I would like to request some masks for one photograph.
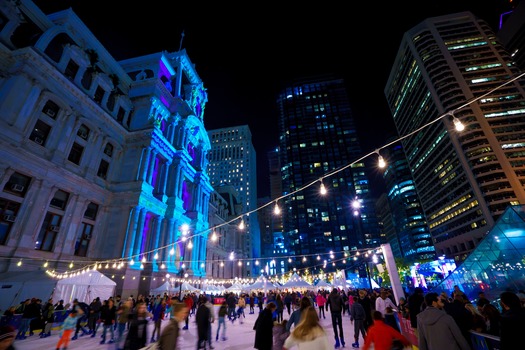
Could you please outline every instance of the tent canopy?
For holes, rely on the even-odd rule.
[[[188,283],[187,282],[183,282],[181,286],[173,288],[172,290],[176,292],[180,291],[179,290],[183,292],[191,292],[189,293],[196,292],[200,292],[200,290],[199,289],[194,287]]]
[[[321,289],[319,288],[329,289],[333,288],[333,285],[323,280],[320,280],[315,286],[315,287]]]
[[[43,301],[47,301],[51,296],[58,280],[49,275],[45,271],[38,270],[34,271],[9,272],[0,274],[0,309],[2,313],[11,306],[18,306],[22,300],[34,298],[40,299]]]
[[[90,304],[97,296],[102,300],[106,300],[113,296],[116,285],[116,283],[95,269],[78,275],[59,280],[56,286],[53,296],[53,300],[64,300],[64,304],[71,303],[74,299],[78,299],[79,302],[83,302]]]
[[[281,288],[303,288],[310,289],[314,288],[312,285],[305,281],[296,273],[294,273],[291,277],[286,283],[281,286]]]
[[[270,281],[263,277],[262,278],[260,277],[251,285],[243,287],[243,290],[246,291],[250,292],[254,290],[265,290],[277,288],[279,287],[277,286]]]
[[[160,294],[169,293],[171,288],[171,285],[169,281],[166,281],[166,282],[156,288],[151,290],[150,293],[151,294],[156,295]]]

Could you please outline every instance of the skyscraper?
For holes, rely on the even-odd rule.
[[[249,235],[244,237],[244,246],[242,250],[243,254],[248,254],[247,258],[256,258],[260,257],[261,246],[260,239],[260,231],[257,212],[249,213],[257,209],[257,180],[256,153],[253,145],[251,132],[248,125],[242,125],[231,127],[211,130],[207,130],[211,144],[211,149],[208,156],[208,172],[212,186],[220,193],[220,187],[224,185],[230,185],[237,191],[239,202],[241,206],[240,212],[248,214],[241,217],[239,221],[243,220],[246,226],[246,231]]]
[[[426,215],[437,255],[447,255],[461,261],[476,247],[498,218],[510,204],[525,203],[525,132],[525,94],[519,80],[509,82],[520,73],[503,47],[499,44],[493,31],[486,22],[468,11],[427,19],[405,33],[384,91],[399,135],[413,134],[402,141],[422,207]],[[466,127],[463,132],[455,131],[454,126],[459,119]]]
[[[387,166],[384,172],[388,202],[389,212],[387,216],[383,219],[384,228],[388,229],[386,233],[386,239],[391,245],[394,256],[403,258],[407,262],[413,262],[435,258],[435,250],[428,227],[425,214],[422,209],[412,176],[401,144],[396,144],[382,152],[387,161]]]
[[[345,258],[351,251],[365,247],[378,245],[378,228],[374,213],[374,207],[370,200],[369,183],[363,162],[355,162],[361,154],[361,150],[346,90],[342,79],[325,76],[311,78],[290,83],[279,95],[278,104],[280,115],[279,126],[280,138],[279,142],[280,162],[282,169],[282,189],[285,196],[279,204],[283,210],[283,233],[290,255],[296,255],[291,267],[321,267],[325,270],[341,269],[348,266]],[[328,190],[326,195],[320,194],[321,184]],[[356,210],[351,207],[353,200],[360,204]]]

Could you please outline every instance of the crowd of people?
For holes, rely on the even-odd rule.
[[[39,337],[45,338],[50,336],[58,321],[60,325],[56,349],[66,349],[70,342],[84,336],[99,337],[100,344],[115,343],[117,349],[138,350],[153,342],[162,350],[176,350],[179,333],[190,328],[189,317],[195,317],[190,326],[197,328],[196,349],[213,349],[214,342],[227,341],[227,324],[243,323],[247,313],[255,314],[254,333],[254,348],[261,350],[315,349],[320,350],[345,347],[345,319],[349,318],[349,325],[353,331],[352,348],[383,350],[400,349],[412,345],[400,328],[400,319],[407,319],[416,335],[418,350],[473,350],[471,331],[501,338],[499,350],[514,349],[521,337],[519,330],[525,327],[525,296],[510,291],[502,292],[496,304],[482,293],[472,303],[458,285],[449,293],[426,293],[418,287],[407,298],[401,297],[397,303],[391,291],[385,288],[370,291],[363,289],[346,291],[338,289],[311,291],[271,291],[266,294],[260,293],[239,294],[229,293],[224,295],[216,310],[210,296],[194,293],[187,293],[183,296],[173,295],[140,296],[136,299],[131,296],[124,300],[119,296],[102,301],[97,297],[89,304],[74,300],[72,305],[67,305],[61,300],[56,303],[50,298],[45,304],[35,298],[26,300],[4,312],[5,319],[21,313],[21,321],[17,330],[5,325],[0,332],[0,350],[9,349],[15,339],[22,340],[40,330]],[[333,331],[333,342],[328,339],[328,334],[319,321],[328,315]],[[217,331],[212,335],[212,325],[217,320]],[[147,330],[150,323],[154,326],[150,335]],[[169,321],[161,328],[163,320]],[[364,338],[364,345],[358,342]]]

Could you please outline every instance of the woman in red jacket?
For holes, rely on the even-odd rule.
[[[373,325],[369,327],[365,341],[364,345],[363,350],[368,350],[373,342],[375,350],[388,350],[393,349],[393,344],[395,340],[401,342],[404,347],[411,346],[411,343],[400,333],[392,327],[384,323],[383,314],[379,311],[373,311]]]

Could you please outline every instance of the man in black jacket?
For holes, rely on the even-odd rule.
[[[78,334],[81,329],[83,333],[79,336],[83,336],[87,334],[88,334],[88,332],[82,325],[82,323],[85,323],[89,314],[89,305],[83,302],[79,302],[78,299],[74,299],[73,304],[73,309],[77,310],[81,309],[83,312],[82,316],[78,318],[74,335],[71,339],[74,340],[78,339]]]
[[[206,349],[206,345],[209,339],[209,327],[211,327],[210,318],[210,309],[206,305],[206,301],[205,297],[198,299],[198,307],[196,313],[196,322],[197,326],[198,338],[197,349]],[[214,348],[210,346],[210,350]]]
[[[342,323],[342,313],[344,305],[344,301],[337,288],[333,288],[327,299],[327,303],[330,309],[335,341],[336,341],[335,346],[336,349],[342,345],[344,348],[345,344]]]

